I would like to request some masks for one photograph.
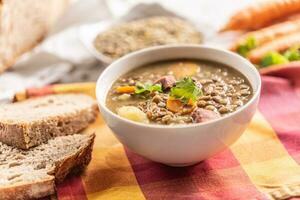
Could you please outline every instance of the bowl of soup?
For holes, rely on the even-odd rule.
[[[173,166],[185,166],[197,163],[227,148],[239,138],[248,125],[256,110],[260,94],[261,82],[259,74],[255,67],[245,59],[228,51],[201,45],[169,45],[149,48],[129,54],[119,59],[106,68],[97,81],[96,94],[100,111],[105,121],[122,144],[132,151],[150,160]]]

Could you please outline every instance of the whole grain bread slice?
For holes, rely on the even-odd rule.
[[[0,142],[0,200],[8,200],[13,199],[17,200],[34,199],[44,197],[55,193],[55,182],[61,181],[69,174],[75,170],[76,171],[83,169],[91,160],[91,155],[95,134],[74,134],[76,135],[63,136],[57,137],[48,141],[48,142],[32,148],[28,150],[24,150],[13,147]]]
[[[25,149],[38,145],[54,137],[78,133],[80,131],[88,126],[92,122],[95,120],[97,113],[97,105],[94,99],[89,96],[81,94],[61,94],[57,95],[52,95],[30,99],[20,102],[0,106],[0,142],[20,148]]]

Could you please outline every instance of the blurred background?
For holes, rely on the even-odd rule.
[[[221,26],[230,15],[242,7],[252,2],[251,0],[225,0],[221,1],[215,0],[173,0],[171,1],[165,0],[82,0],[70,0],[54,25],[50,28],[43,41],[37,45],[34,49],[15,59],[15,64],[6,71],[0,75],[0,101],[5,101],[11,98],[15,92],[22,90],[29,87],[38,87],[53,83],[80,82],[95,81],[107,64],[100,61],[89,51],[88,43],[91,32],[95,32],[103,30],[110,25],[125,20],[140,18],[150,15],[175,15],[186,19],[196,25],[204,37],[204,43],[221,45],[226,43],[226,37],[222,37],[222,42],[220,42],[215,34],[217,29]],[[10,1],[11,5],[14,2]]]

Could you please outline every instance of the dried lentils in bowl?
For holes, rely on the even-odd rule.
[[[202,35],[198,32],[194,26],[187,22],[181,19],[173,17],[166,17],[161,16],[157,17],[154,17],[143,19],[121,24],[114,27],[104,32],[99,34],[94,41],[94,45],[97,50],[104,55],[112,59],[116,59],[131,52],[148,47],[159,45],[172,44],[200,44],[202,40]]]
[[[238,71],[228,66],[218,63],[201,60],[182,60],[175,60],[158,62],[139,67],[119,78],[112,86],[106,99],[106,104],[108,108],[122,117],[135,121],[145,123],[170,125],[200,123],[222,117],[236,111],[251,99],[253,92],[252,88],[247,78]]]

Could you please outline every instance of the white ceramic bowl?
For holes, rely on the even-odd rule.
[[[256,110],[259,98],[261,85],[260,75],[252,64],[242,57],[228,51],[200,45],[171,45],[154,47],[138,51],[125,56],[112,63],[108,68],[106,68],[97,81],[96,94],[101,114],[108,125],[112,130],[121,143],[134,152],[151,160],[173,166],[185,166],[194,164],[207,158],[226,148],[238,139],[245,129],[253,116]],[[224,117],[214,120],[198,124],[169,126],[163,125],[151,125],[134,122],[118,116],[107,108],[105,104],[107,94],[114,81],[115,81],[121,76],[133,69],[152,62],[174,59],[180,58],[203,59],[222,63],[230,66],[236,69],[246,76],[250,82],[254,91],[254,94],[251,100],[238,110]]]

